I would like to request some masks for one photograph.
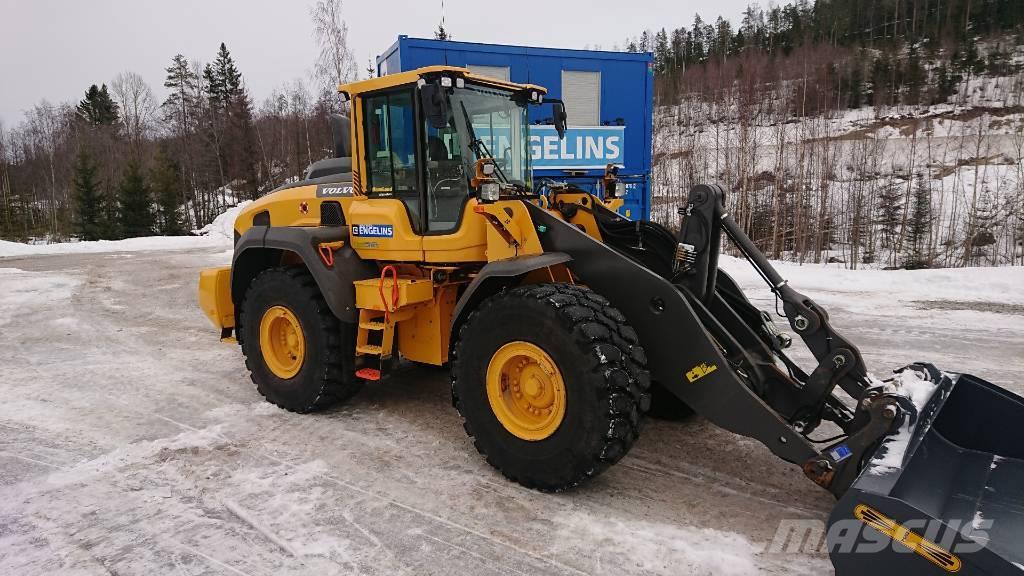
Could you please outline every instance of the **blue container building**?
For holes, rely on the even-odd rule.
[[[399,36],[398,40],[377,58],[377,73],[381,75],[441,64],[469,68],[472,72],[520,83],[530,83],[547,87],[549,96],[563,100],[568,114],[568,129],[564,140],[559,141],[552,125],[550,106],[530,107],[531,147],[535,181],[550,179],[569,182],[598,194],[607,163],[620,166],[619,178],[626,184],[627,192],[621,214],[632,219],[649,219],[651,198],[650,187],[653,117],[653,59],[651,53],[630,53],[502,45],[414,38]]]

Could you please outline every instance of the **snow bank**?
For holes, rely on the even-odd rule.
[[[190,236],[158,237],[144,237],[113,241],[93,241],[71,242],[40,245],[30,245],[4,241],[0,241],[0,258],[37,255],[102,253],[107,252],[133,252],[155,250],[167,250],[186,249],[220,245],[221,241],[210,238]]]
[[[132,252],[158,250],[176,250],[209,247],[230,246],[233,241],[233,228],[234,222],[240,212],[250,202],[243,202],[231,208],[216,218],[214,222],[195,232],[196,236],[162,236],[142,237],[111,241],[85,241],[45,244],[27,244],[5,241],[0,241],[0,258],[39,255],[100,253],[109,252]]]
[[[1009,304],[1024,304],[1024,267],[994,267],[911,270],[847,270],[840,264],[806,264],[802,266],[794,263],[772,262],[773,266],[796,290],[812,297],[821,292],[861,293],[865,298],[869,298],[873,307],[890,305],[904,310],[908,307],[906,303],[933,300],[950,300],[972,302],[993,302]],[[766,286],[746,260],[722,255],[719,265],[744,286]]]
[[[234,224],[236,219],[243,209],[251,203],[251,201],[244,201],[235,206],[230,208],[220,215],[211,223],[194,233],[199,235],[222,239],[233,242],[234,234]]]

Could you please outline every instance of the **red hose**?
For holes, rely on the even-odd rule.
[[[397,309],[400,297],[398,282],[397,271],[395,267],[391,265],[387,265],[382,270],[379,283],[379,293],[382,305],[385,312],[385,323],[390,323],[390,313]],[[389,271],[391,272],[392,280],[392,298],[390,306],[384,294],[384,281]]]

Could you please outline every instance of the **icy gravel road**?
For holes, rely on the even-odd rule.
[[[0,260],[0,574],[34,575],[53,574],[411,574],[829,574],[832,568],[824,555],[761,553],[782,519],[826,519],[833,499],[756,442],[718,430],[700,419],[679,423],[651,421],[630,455],[594,482],[567,494],[544,495],[505,481],[476,454],[450,404],[447,376],[443,370],[408,367],[388,383],[369,387],[348,404],[317,415],[296,416],[263,403],[247,377],[238,347],[223,344],[194,303],[197,269],[230,260],[223,247],[182,251],[36,256]],[[876,294],[846,282],[836,288],[826,281],[832,271],[801,271],[795,280],[814,280],[806,291],[832,310],[833,319],[862,349],[877,373],[924,357],[948,369],[962,367],[1020,391],[1024,380],[1024,312],[999,300],[987,306],[931,295],[899,314],[882,286]]]

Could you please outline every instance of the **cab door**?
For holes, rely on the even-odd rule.
[[[363,195],[354,199],[348,207],[347,216],[350,227],[350,242],[362,259],[418,262],[423,260],[423,210],[421,194],[419,131],[417,119],[415,87],[408,86],[363,95],[354,102],[355,125],[364,131],[362,141],[364,149],[353,151],[359,158]]]
[[[486,261],[486,221],[472,211],[477,200],[470,197],[468,169],[474,159],[465,142],[461,142],[454,125],[439,129],[429,125],[418,108],[418,95],[415,88],[410,86],[363,95],[356,102],[356,125],[362,125],[365,150],[355,152],[361,160],[365,196],[356,197],[349,206],[348,216],[352,246],[362,258],[375,260],[450,263]]]
[[[431,126],[429,122],[423,122],[423,132],[425,136],[425,197],[426,215],[423,245],[425,262],[442,263],[477,262],[486,261],[487,222],[472,210],[478,201],[471,194],[468,171],[475,159],[466,142],[462,142],[454,125],[439,129]]]

